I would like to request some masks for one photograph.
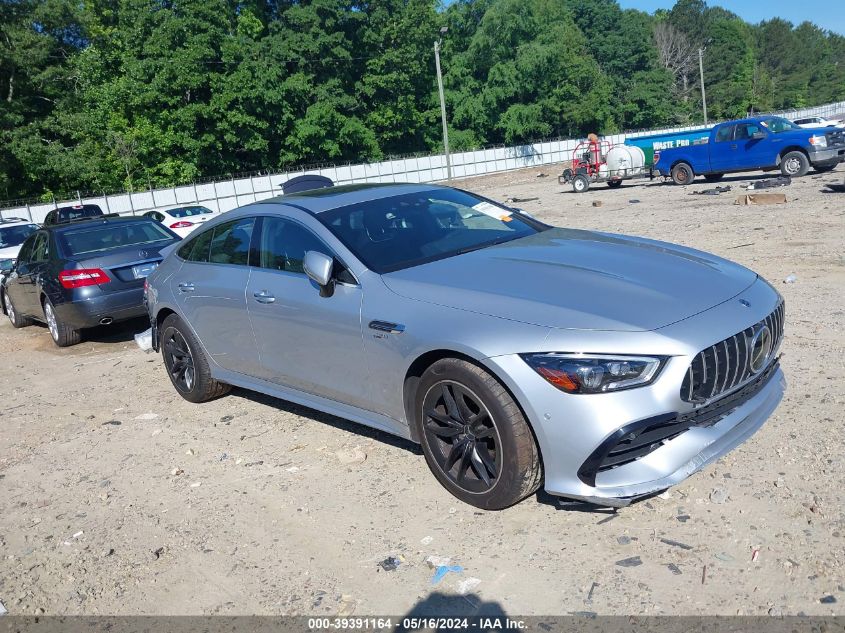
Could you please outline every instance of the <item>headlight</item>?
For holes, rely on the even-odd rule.
[[[827,145],[826,137],[823,135],[814,135],[810,137],[809,141],[813,146],[822,147],[826,147]]]
[[[665,357],[617,356],[564,353],[537,353],[520,355],[526,363],[548,382],[564,392],[578,394],[604,393],[646,385],[654,381],[665,361]]]

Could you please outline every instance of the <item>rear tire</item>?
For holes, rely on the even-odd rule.
[[[21,316],[15,309],[8,294],[4,291],[2,295],[4,307],[7,315],[11,323],[14,328],[22,328],[33,324],[33,320],[30,318]]]
[[[694,178],[694,172],[689,164],[681,162],[674,166],[671,170],[671,178],[676,185],[687,185],[691,184]]]
[[[783,156],[780,165],[781,172],[784,176],[795,177],[800,177],[805,175],[809,171],[810,165],[808,158],[803,152],[795,150],[789,152]]]
[[[705,180],[709,182],[717,182],[721,180],[724,176],[726,174],[722,173],[718,173],[714,174],[708,174],[704,176]]]
[[[573,192],[578,193],[583,193],[587,191],[590,186],[590,180],[583,174],[576,174],[572,181]]]
[[[520,409],[508,392],[498,381],[481,367],[461,359],[447,358],[436,362],[423,373],[416,391],[414,422],[428,466],[434,475],[447,490],[463,502],[486,510],[497,510],[511,506],[537,490],[542,480],[542,470],[539,451],[532,432]]]
[[[163,360],[169,377],[174,387],[183,398],[191,402],[200,403],[215,399],[231,391],[231,386],[213,379],[206,356],[198,340],[192,331],[178,315],[172,313],[162,322],[160,339]]]
[[[81,341],[81,330],[73,328],[66,324],[56,313],[54,308],[49,298],[44,297],[42,303],[46,323],[55,344],[59,347],[67,347],[75,345]]]

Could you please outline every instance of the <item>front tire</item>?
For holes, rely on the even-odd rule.
[[[24,317],[17,312],[9,296],[6,292],[2,292],[3,300],[6,313],[11,323],[14,328],[22,328],[33,324],[32,318]]]
[[[590,185],[590,180],[583,174],[578,174],[573,177],[572,183],[573,191],[576,193],[584,193],[589,189]]]
[[[780,165],[781,172],[784,176],[795,177],[800,177],[806,175],[810,167],[809,161],[806,155],[802,152],[797,150],[789,152],[783,156]]]
[[[52,338],[58,347],[68,347],[78,344],[81,340],[81,330],[73,328],[65,323],[57,314],[49,298],[45,297],[42,305],[46,322]]]
[[[182,397],[190,402],[201,403],[217,398],[229,392],[231,387],[212,378],[207,359],[198,340],[190,329],[178,315],[172,313],[163,322],[161,328],[161,350],[167,372],[173,386]]]
[[[694,172],[689,164],[681,162],[674,166],[671,171],[671,178],[676,185],[688,185],[694,180]]]
[[[508,392],[493,376],[480,367],[462,359],[448,358],[436,362],[424,372],[417,387],[414,421],[427,463],[433,474],[448,491],[465,503],[487,510],[497,510],[511,506],[537,490],[542,480],[542,470],[538,448],[532,432],[520,409]]]

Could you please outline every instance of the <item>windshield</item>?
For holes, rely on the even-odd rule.
[[[319,213],[316,217],[370,269],[381,274],[402,269],[536,233],[549,227],[525,216],[462,191],[451,189],[434,189],[426,191],[378,199]]]
[[[28,237],[38,229],[37,225],[33,224],[27,224],[23,225],[18,225],[4,228],[0,228],[0,248],[4,248],[21,245],[25,240]]]
[[[774,133],[779,133],[787,131],[802,130],[799,126],[789,120],[779,117],[771,117],[760,121],[760,123],[770,131]]]
[[[139,246],[162,241],[175,241],[176,239],[159,224],[151,221],[112,223],[62,232],[60,236],[65,250],[68,255],[80,255],[106,251],[131,246]]]
[[[210,214],[214,211],[202,206],[188,206],[166,210],[168,211],[165,212],[175,218],[179,218],[202,215]]]

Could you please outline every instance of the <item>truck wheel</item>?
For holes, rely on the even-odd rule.
[[[789,177],[804,176],[809,170],[809,161],[806,155],[802,152],[797,150],[789,152],[783,156],[780,165],[780,169],[782,174]]]
[[[721,180],[724,176],[724,174],[722,173],[717,173],[713,174],[708,174],[704,176],[705,180],[709,182],[717,182]]]
[[[585,192],[589,189],[590,185],[590,181],[586,176],[582,174],[577,174],[572,181],[573,191],[577,193],[581,193]]]
[[[694,180],[694,173],[690,165],[682,162],[674,166],[671,171],[671,175],[673,182],[677,185],[688,185]]]

